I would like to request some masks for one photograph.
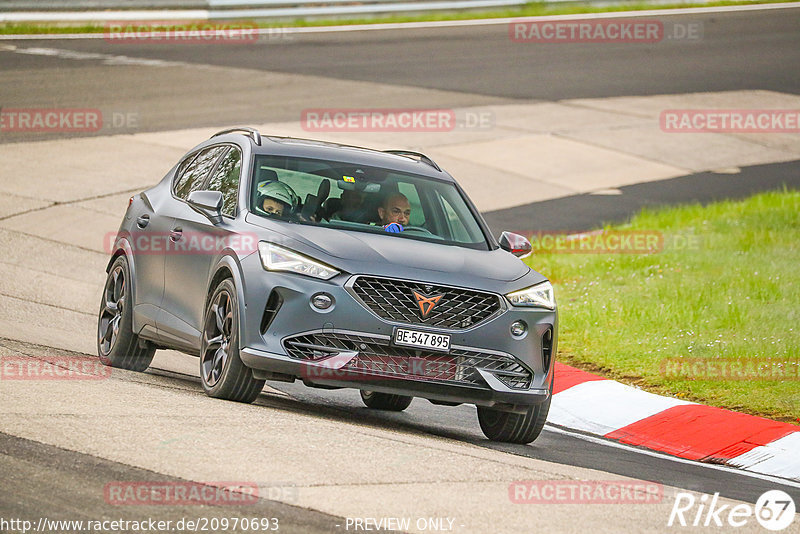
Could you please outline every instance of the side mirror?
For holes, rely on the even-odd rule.
[[[523,236],[519,234],[503,231],[499,240],[499,244],[501,248],[517,257],[522,257],[530,254],[532,250],[532,246],[529,240]]]
[[[220,191],[200,190],[191,192],[187,199],[188,204],[197,211],[210,218],[215,222],[221,221],[221,211],[223,204],[223,195]]]

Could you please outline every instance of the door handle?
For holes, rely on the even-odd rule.
[[[140,229],[144,229],[149,223],[150,221],[150,217],[147,213],[137,218],[137,225]]]
[[[170,233],[170,240],[174,242],[176,242],[181,239],[182,233],[182,228],[178,227],[172,229]]]

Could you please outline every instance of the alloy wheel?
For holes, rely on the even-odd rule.
[[[232,302],[229,294],[225,291],[221,291],[217,295],[215,300],[207,317],[203,334],[205,351],[202,355],[201,368],[205,382],[209,387],[213,387],[219,380],[229,356],[229,349],[233,328],[233,315]]]
[[[125,302],[126,285],[125,272],[122,265],[117,265],[110,274],[107,280],[103,295],[104,299],[103,307],[101,311],[98,329],[98,333],[100,350],[103,355],[108,355],[115,345],[119,332],[122,319]]]

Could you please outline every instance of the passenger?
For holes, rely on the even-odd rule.
[[[256,203],[256,211],[263,215],[285,218],[292,214],[296,209],[299,203],[299,198],[290,186],[284,183],[277,181],[260,182],[257,187],[258,197]]]

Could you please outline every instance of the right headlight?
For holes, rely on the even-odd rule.
[[[534,286],[513,292],[505,295],[509,302],[514,306],[543,308],[551,310],[555,309],[556,305],[553,288],[550,282],[543,282]]]
[[[278,271],[291,272],[308,276],[324,280],[327,280],[339,274],[339,271],[330,266],[291,250],[272,243],[261,241],[258,245],[259,253],[263,268],[270,271]]]

